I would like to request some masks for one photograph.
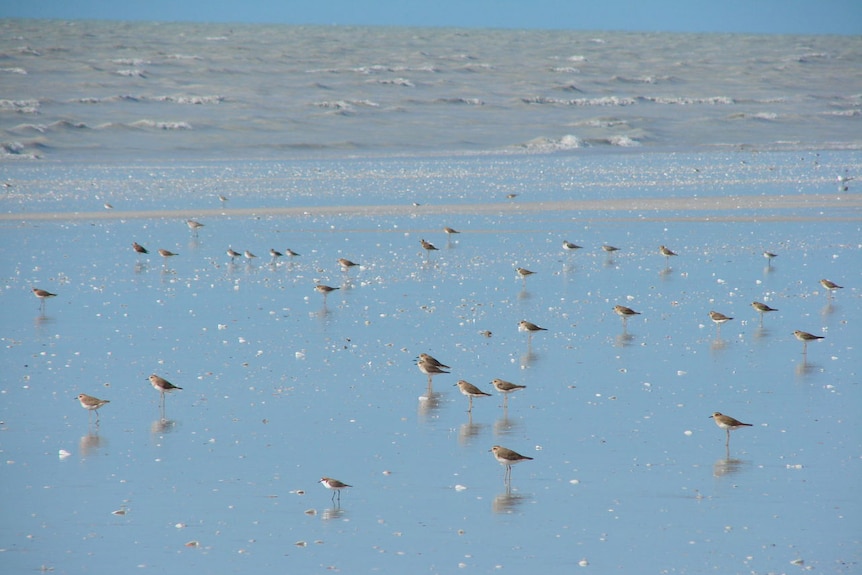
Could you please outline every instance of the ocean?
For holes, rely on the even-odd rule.
[[[0,486],[0,571],[4,573],[535,573],[857,573],[862,562],[859,356],[862,309],[862,38],[81,22],[4,21],[0,23],[0,368]],[[507,474],[490,451],[496,444],[529,457]],[[450,366],[431,380],[415,364],[423,352]],[[496,378],[525,386],[505,401],[490,384]],[[163,399],[147,378],[153,373],[181,388]],[[731,433],[715,425],[715,411],[749,424]],[[80,393],[109,401],[95,413],[81,409]],[[469,402],[455,385],[461,379],[486,392]],[[348,484],[338,498],[318,483],[325,476]],[[521,320],[546,328],[532,335],[518,330]],[[638,313],[624,320],[613,310],[621,304]],[[760,314],[751,303],[764,302],[776,311]],[[821,338],[802,344],[795,330]],[[732,318],[716,325],[711,310]]]
[[[3,159],[54,158],[130,159],[169,158],[275,159],[303,155],[409,155],[629,149],[664,150],[717,149],[859,149],[862,145],[862,36],[750,36],[744,35],[494,30],[7,20],[0,22],[0,137]]]

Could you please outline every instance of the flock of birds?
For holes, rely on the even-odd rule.
[[[512,465],[533,459],[501,445],[495,445],[489,450],[497,461],[505,467],[504,482],[509,486]],[[427,376],[428,389],[430,394],[433,376],[449,373],[450,366],[444,364],[427,353],[421,353],[416,360],[417,368]],[[726,431],[726,446],[729,450],[730,432],[751,425],[716,411],[710,416],[718,427]],[[153,373],[148,379],[153,388],[160,393],[160,413],[164,419],[165,394],[182,388]],[[488,397],[492,395],[462,379],[455,384],[461,393],[468,398],[468,413],[472,412],[473,398]],[[96,415],[97,425],[99,421],[98,410],[111,401],[81,393],[77,397],[81,407]],[[495,378],[490,384],[503,395],[503,407],[507,407],[509,394],[527,387]],[[323,477],[318,481],[326,488],[333,491],[332,500],[340,503],[340,492],[351,485],[330,477]],[[612,309],[622,320],[625,330],[628,319],[641,313],[623,305],[617,305]],[[803,345],[803,354],[807,353],[807,343],[825,338],[796,329],[793,334]],[[534,333],[548,330],[523,319],[518,325],[519,331],[526,332],[531,339]],[[45,301],[58,295],[40,288],[33,287],[32,292],[40,301],[40,309],[44,311]],[[716,311],[709,311],[709,317],[716,324],[719,336],[721,325],[735,318]],[[761,326],[764,315],[778,310],[757,300],[750,304],[760,316]],[[247,249],[241,254],[230,247],[225,251],[232,262],[241,256],[250,261],[257,257]],[[282,257],[295,257],[301,255],[290,249],[280,252],[274,249],[269,249],[273,262]],[[844,287],[828,279],[820,279],[820,285],[830,294]],[[314,289],[323,295],[325,303],[328,294],[341,288],[316,283]],[[337,262],[345,273],[360,264],[345,258],[339,258]],[[668,266],[670,258],[679,255],[662,244],[657,252],[664,257]],[[516,275],[526,283],[528,277],[537,273],[522,267],[516,267]],[[195,236],[204,224],[192,219],[185,221]],[[421,238],[420,245],[429,255],[439,249],[431,243]],[[561,244],[565,251],[579,250],[583,247],[565,240]],[[134,241],[131,248],[138,254],[150,254],[148,249]],[[179,255],[166,249],[159,249],[158,253],[165,259]],[[601,246],[602,250],[610,255],[620,249],[606,244]],[[765,250],[763,254],[770,266],[777,254]],[[461,232],[445,226],[442,230],[449,236]]]

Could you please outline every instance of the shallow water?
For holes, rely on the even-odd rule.
[[[602,572],[787,572],[808,566],[820,572],[851,573],[859,569],[859,371],[855,353],[860,334],[860,200],[855,190],[838,193],[834,175],[861,169],[858,153],[679,155],[675,154],[144,165],[10,165],[2,211],[4,380],[0,410],[7,499],[0,528],[0,560],[8,573],[47,569],[62,573],[148,568],[163,573],[279,570],[367,572],[570,571],[582,562]],[[515,466],[509,486],[488,450],[498,443],[535,459]],[[431,396],[413,358],[426,351],[453,368],[434,379]],[[164,419],[147,377],[154,372],[184,388],[167,398]],[[727,452],[724,433],[708,417],[716,410],[754,425],[734,432]],[[81,392],[111,400],[95,423],[74,399]],[[495,396],[475,399],[472,415],[454,383],[464,378]],[[507,410],[488,382],[497,377],[528,386],[509,398]],[[337,506],[317,480],[325,474],[352,484]],[[611,308],[620,302],[641,312],[624,327]],[[803,353],[793,329],[826,336]],[[252,263],[228,261],[227,246],[259,255]],[[549,329],[530,338],[516,329],[521,318]],[[303,255],[271,263],[267,251],[290,247]],[[712,308],[735,318],[718,331],[706,315]],[[57,293],[41,313],[31,285]],[[759,321],[750,301],[761,300],[780,310]],[[830,297],[817,282],[824,276],[846,286]],[[317,281],[342,288],[324,298],[312,288]],[[195,238],[183,221],[190,216],[206,224]],[[335,262],[341,256],[361,263],[347,274]],[[656,252],[661,243],[680,254],[668,262]],[[563,238],[585,246],[573,254],[560,249]],[[151,249],[141,258],[129,248],[134,240]],[[427,255],[418,243],[424,237],[440,249]],[[611,258],[599,248],[604,242],[622,248]],[[156,248],[180,252],[163,264]],[[522,282],[517,265],[538,272]],[[760,255],[765,249],[780,254],[771,264]],[[463,232],[447,239],[444,224]]]

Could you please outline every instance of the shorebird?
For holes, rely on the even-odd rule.
[[[778,309],[772,308],[768,305],[761,302],[755,301],[751,303],[752,308],[758,312],[760,316],[760,322],[762,326],[763,317],[765,313],[779,311]]]
[[[539,331],[547,331],[547,328],[540,327],[535,324],[525,320],[519,321],[518,327],[519,331],[526,332],[529,334],[528,341],[531,341],[532,334]]]
[[[500,464],[505,466],[506,470],[504,476],[504,482],[507,483],[511,480],[511,467],[516,464],[525,461],[534,459],[530,457],[522,455],[510,449],[496,445],[488,451],[492,452],[495,458]]]
[[[284,251],[285,255],[292,257],[300,256],[302,254],[297,253],[291,249],[289,248]]]
[[[618,250],[620,249],[611,245],[605,244],[603,245],[602,246],[602,250],[610,254],[616,251],[620,251]]]
[[[319,481],[324,487],[332,491],[333,489],[332,500],[336,500],[340,503],[340,491],[346,488],[353,487],[352,486],[335,479],[327,477],[322,477]]]
[[[468,413],[472,413],[472,401],[473,397],[491,396],[492,395],[481,390],[474,385],[464,380],[459,380],[456,384],[462,394],[468,397],[469,401]]]
[[[272,259],[272,263],[276,262],[278,258],[282,257],[284,255],[283,253],[278,251],[273,248],[270,248],[269,252]]]
[[[48,291],[43,289],[35,288],[31,288],[34,295],[40,300],[40,309],[44,310],[46,301],[49,298],[56,297],[57,294]]]
[[[613,309],[614,312],[622,318],[623,324],[625,328],[627,325],[627,319],[635,315],[640,315],[640,312],[637,312],[632,309],[625,306],[620,305],[616,305]]]
[[[506,408],[509,394],[520,389],[525,389],[527,386],[515,384],[498,378],[491,381],[491,383],[497,390],[503,394],[504,398],[503,406]]]
[[[450,369],[450,367],[440,362],[428,354],[423,353],[419,355],[417,363],[417,368],[428,377],[428,386],[431,387],[432,383],[432,376],[440,374],[446,374],[450,373],[444,369]]]
[[[204,227],[204,224],[192,219],[186,220],[187,225],[196,237],[197,237],[199,228]]]
[[[677,256],[677,254],[662,244],[659,248],[659,251],[661,255],[665,256],[666,260],[666,265],[670,266],[669,265],[669,258],[673,256]]]
[[[235,261],[236,258],[242,256],[240,255],[243,255],[229,247],[226,251],[226,254],[230,257],[232,262]]]
[[[819,283],[820,283],[822,287],[826,289],[830,298],[836,289],[843,289],[843,287],[827,279],[821,279]]]
[[[451,236],[453,234],[457,234],[461,233],[459,231],[447,226],[445,226],[444,228],[443,226],[443,230],[447,235]]]
[[[720,337],[720,329],[722,324],[734,319],[719,312],[714,311],[710,311],[709,314],[710,319],[717,325],[717,332]]]
[[[165,399],[165,393],[174,391],[175,390],[181,390],[182,388],[177,386],[157,375],[153,374],[148,377],[151,384],[156,390],[160,392],[160,406],[164,411]]]
[[[524,285],[526,285],[526,279],[527,277],[536,273],[530,270],[521,267],[517,267],[516,272],[520,278],[524,281]]]
[[[358,264],[349,260],[345,258],[339,258],[337,261],[341,266],[344,272],[350,271],[349,269],[358,265]]]
[[[243,255],[250,263],[253,259],[257,258],[257,256],[248,250],[245,250]]]
[[[803,342],[803,355],[807,354],[807,346],[808,342],[817,340],[824,339],[824,336],[819,336],[806,332],[799,330],[797,330],[792,333],[797,339]]]
[[[132,246],[135,252],[139,254],[149,254],[148,250],[141,245],[136,242],[133,242]]]
[[[855,180],[855,177],[845,174],[837,175],[837,179],[838,187],[839,191],[848,191],[849,187],[847,184],[849,182]]]
[[[765,259],[766,257],[768,264],[768,266],[771,266],[771,262],[776,256],[777,258],[777,254],[767,251],[764,251],[762,254]]]
[[[566,240],[563,240],[562,245],[563,249],[567,251],[575,251],[582,248],[583,247],[573,243]]]
[[[729,448],[730,432],[739,428],[748,426],[752,426],[752,424],[743,423],[729,416],[723,414],[719,412],[715,412],[710,416],[715,422],[717,426],[725,430],[726,430],[726,447]]]
[[[332,287],[327,285],[321,284],[315,284],[315,288],[318,292],[323,294],[324,298],[324,304],[326,301],[327,297],[330,292],[340,289],[339,287]]]
[[[98,424],[99,418],[98,409],[104,405],[111,402],[108,400],[103,400],[83,393],[76,396],[80,403],[81,407],[88,410],[88,421],[89,419],[89,413],[95,411]]]
[[[165,249],[158,249],[158,253],[164,258],[166,259],[170,257],[177,256],[178,254]]]
[[[451,367],[444,364],[432,356],[428,354],[424,353],[420,353],[418,357],[418,361],[423,363],[437,367],[449,369]]]

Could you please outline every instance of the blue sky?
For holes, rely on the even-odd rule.
[[[767,33],[790,34],[862,34],[862,0],[507,0],[123,0],[38,0],[0,3],[0,17],[223,22],[254,22],[300,24],[444,26],[479,28],[541,28],[552,29]]]

